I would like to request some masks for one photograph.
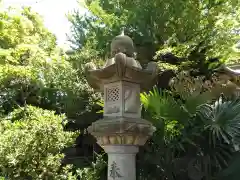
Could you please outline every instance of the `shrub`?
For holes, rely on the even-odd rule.
[[[10,114],[5,118],[2,119],[0,123],[0,176],[6,177],[12,179],[68,179],[68,176],[73,176],[67,173],[70,167],[61,168],[61,160],[63,156],[60,152],[66,147],[72,145],[76,137],[77,133],[63,131],[63,123],[66,116],[59,116],[50,111],[31,106],[26,106],[26,107],[17,109]]]

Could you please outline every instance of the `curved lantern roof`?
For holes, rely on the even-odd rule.
[[[240,76],[240,64],[232,64],[228,65],[224,65],[220,68],[218,69],[221,70],[222,70],[228,74],[234,76]]]

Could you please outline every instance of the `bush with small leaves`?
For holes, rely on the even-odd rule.
[[[61,167],[61,160],[64,155],[60,153],[64,148],[73,144],[78,133],[68,132],[63,131],[63,127],[65,116],[59,116],[50,111],[31,106],[26,106],[26,107],[17,109],[0,121],[0,176],[6,177],[12,179],[58,179],[68,179],[67,174],[71,175],[67,173],[70,169],[70,167]]]

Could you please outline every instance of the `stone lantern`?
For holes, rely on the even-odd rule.
[[[138,61],[134,57],[134,47],[132,39],[130,37],[123,35],[119,35],[113,39],[111,46],[111,52],[112,58],[108,59],[104,67],[97,69],[93,63],[86,65],[86,74],[88,82],[96,91],[104,92],[104,118],[93,123],[87,130],[97,139],[97,143],[103,148],[108,155],[108,180],[136,180],[136,162],[135,158],[140,146],[144,145],[147,140],[153,133],[155,129],[151,123],[141,118],[141,113],[140,92],[149,88],[153,85],[157,72],[157,65],[153,62],[148,64],[146,69],[143,69]]]
[[[222,78],[223,76],[225,77],[221,79],[224,79],[228,81],[227,85],[229,90],[233,91],[234,95],[239,97],[240,95],[240,65],[238,64],[233,64],[229,65],[222,65],[219,69],[218,67],[217,71],[221,71],[222,73]]]

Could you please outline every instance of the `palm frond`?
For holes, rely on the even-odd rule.
[[[232,101],[227,101],[223,102],[222,98],[219,98],[213,105],[207,104],[200,105],[197,109],[197,115],[204,123],[204,129],[209,130],[210,134],[211,132],[212,142],[219,140],[224,140],[224,142],[230,144],[233,140],[236,141],[238,140],[236,138],[240,137],[240,99],[236,99]]]
[[[165,121],[177,121],[183,123],[188,120],[189,116],[189,115],[184,109],[181,104],[176,101],[169,93],[164,91],[165,92],[160,91],[155,87],[153,90],[148,93],[143,93],[140,95],[141,101],[145,109],[150,112],[153,116],[157,117],[157,119],[161,119]]]
[[[210,92],[203,92],[203,93],[195,95],[189,96],[185,101],[184,105],[186,109],[189,113],[193,115],[194,114],[196,113],[197,107],[205,103],[206,103],[212,99],[211,94]]]

